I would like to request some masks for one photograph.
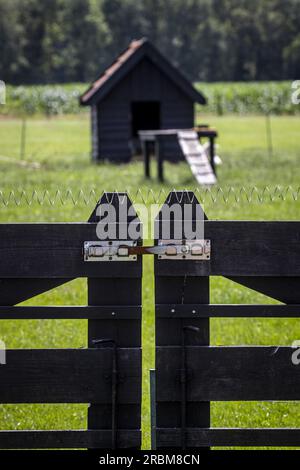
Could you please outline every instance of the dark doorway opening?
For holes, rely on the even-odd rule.
[[[138,138],[138,130],[153,130],[160,129],[160,102],[156,101],[137,101],[131,103],[131,113],[132,135],[133,138]]]

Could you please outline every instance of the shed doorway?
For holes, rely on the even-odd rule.
[[[160,129],[160,101],[135,101],[131,103],[131,114],[132,136],[133,139],[138,139],[138,130],[155,130]]]

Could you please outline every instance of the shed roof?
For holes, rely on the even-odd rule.
[[[158,68],[164,72],[167,77],[181,89],[183,93],[189,97],[193,101],[202,104],[206,104],[206,99],[201,93],[197,91],[184,75],[167,60],[146,38],[132,41],[129,46],[101,75],[80,98],[81,105],[91,105],[103,99],[118,83],[123,78],[133,69],[142,58],[146,57],[150,59]]]

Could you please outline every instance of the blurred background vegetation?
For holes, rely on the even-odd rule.
[[[245,115],[249,114],[262,115],[270,114],[277,115],[299,115],[300,107],[293,104],[291,98],[291,82],[287,81],[280,82],[225,82],[213,83],[199,82],[195,84],[208,99],[208,106],[197,106],[198,114],[226,115],[232,114]],[[79,105],[79,98],[89,85],[80,83],[70,83],[66,84],[46,85],[33,85],[7,86],[6,106],[0,106],[0,115],[8,116],[31,115],[39,115],[52,116],[72,114],[87,113],[88,109]]]
[[[0,78],[8,83],[21,84],[80,82],[89,82],[123,50],[132,39],[146,36],[193,81],[226,81],[279,80],[292,79],[300,76],[300,0],[113,0],[0,0]]]

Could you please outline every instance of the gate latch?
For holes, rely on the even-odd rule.
[[[179,241],[173,240],[159,240],[157,248],[163,248],[161,252],[158,254],[158,258],[162,260],[169,260],[173,259],[180,260],[210,260],[211,254],[211,241],[202,239],[197,239],[193,240],[183,240]]]
[[[84,261],[92,262],[93,261],[101,262],[102,261],[106,262],[109,261],[137,261],[137,255],[129,252],[129,249],[135,247],[138,242],[129,240],[123,241],[117,241],[88,241],[84,242]]]
[[[157,245],[153,246],[139,246],[136,241],[132,241],[128,240],[124,241],[88,241],[84,242],[84,261],[136,261],[139,255],[156,255],[159,260],[201,260],[206,261],[210,260],[211,254],[211,240],[197,239],[195,240],[159,240]]]

